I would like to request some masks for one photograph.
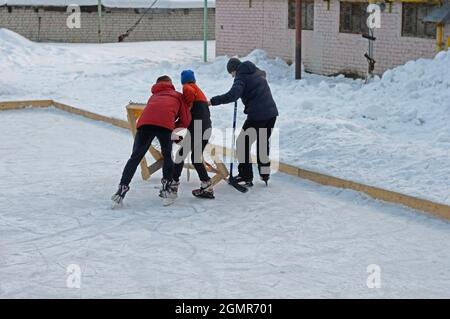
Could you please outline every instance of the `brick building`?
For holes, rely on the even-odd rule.
[[[367,1],[357,0],[303,0],[302,43],[302,52],[304,68],[310,72],[329,75],[338,73],[364,75],[367,71],[367,62],[363,55],[368,49],[368,40],[360,36],[367,31]],[[265,49],[271,57],[279,56],[289,62],[294,61],[295,41],[295,0],[216,0],[216,55],[237,55],[244,56],[256,48]],[[421,57],[433,57],[436,53],[437,35],[435,23],[423,23],[422,18],[428,15],[433,7],[437,7],[438,1],[412,0],[385,2],[381,0],[376,3],[383,3],[381,15],[381,28],[375,30],[374,35],[377,39],[374,44],[375,74],[381,74],[387,69]],[[450,21],[443,25],[443,49],[448,44],[450,33]]]
[[[7,28],[35,41],[52,42],[98,42],[98,0],[0,0],[0,27]],[[159,0],[150,11],[146,13],[139,24],[125,41],[176,40],[203,40],[203,0]],[[119,36],[127,31],[143,14],[154,0],[102,0],[101,37],[102,42],[117,42]],[[67,12],[69,4],[79,4],[81,11],[81,28],[68,28],[67,19],[72,12]],[[215,2],[209,0],[209,39],[215,39]]]

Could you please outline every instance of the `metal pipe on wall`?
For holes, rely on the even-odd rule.
[[[203,50],[204,50],[203,54],[204,58],[204,62],[207,62],[208,60],[207,52],[208,38],[208,31],[209,33],[208,26],[208,0],[204,0],[204,22],[203,20],[204,25],[203,29],[204,33],[203,38],[204,36],[204,46]]]
[[[295,22],[296,34],[296,39],[295,44],[296,42],[295,53],[295,79],[301,79],[301,75],[302,55],[301,51],[302,47],[302,0],[296,0]]]
[[[102,41],[102,20],[102,4],[101,0],[98,0],[98,42],[101,43]]]
[[[436,26],[436,51],[440,51],[443,50],[444,46],[444,26],[442,23],[438,23]]]

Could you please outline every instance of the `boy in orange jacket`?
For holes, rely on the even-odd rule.
[[[184,143],[183,147],[179,150],[177,159],[174,167],[173,184],[178,191],[179,181],[184,164],[184,160],[190,151],[192,152],[191,159],[197,173],[201,182],[200,188],[193,191],[193,195],[197,197],[208,198],[214,199],[214,194],[211,183],[211,180],[203,163],[203,152],[210,139],[212,126],[210,112],[207,98],[200,88],[197,86],[194,72],[191,70],[184,70],[181,74],[181,82],[183,86],[183,95],[186,103],[190,109],[192,120],[188,128],[188,132],[190,137],[190,143]]]

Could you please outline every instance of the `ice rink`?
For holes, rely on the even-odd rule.
[[[401,207],[378,202],[354,192],[320,186],[279,173],[274,175],[268,188],[258,182],[248,194],[241,194],[222,182],[216,189],[216,200],[194,199],[189,192],[199,184],[195,178],[188,184],[184,176],[179,200],[172,206],[163,208],[158,195],[159,176],[145,183],[137,173],[122,210],[110,210],[110,198],[116,189],[123,166],[131,151],[132,136],[128,131],[77,117],[53,109],[6,111],[0,113],[0,298],[110,298],[325,298],[450,297],[450,224]],[[67,267],[73,263],[81,267],[81,288],[76,290],[67,287]],[[381,288],[369,289],[366,283],[368,277],[367,266],[377,264],[381,270]]]

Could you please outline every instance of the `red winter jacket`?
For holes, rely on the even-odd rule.
[[[172,130],[176,128],[187,128],[191,121],[191,114],[183,98],[182,94],[176,91],[172,83],[168,82],[161,82],[153,85],[151,90],[153,95],[149,99],[146,107],[137,122],[137,128],[138,128],[144,125],[153,125],[158,126]]]

